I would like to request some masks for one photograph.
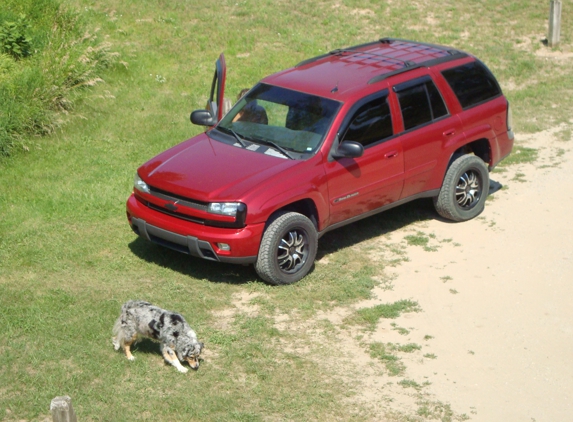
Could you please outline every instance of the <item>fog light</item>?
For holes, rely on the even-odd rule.
[[[223,243],[217,243],[217,246],[220,250],[225,251],[230,251],[231,249],[230,245]]]

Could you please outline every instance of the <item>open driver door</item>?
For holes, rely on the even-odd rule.
[[[190,118],[192,123],[204,126],[213,126],[219,122],[223,116],[228,111],[230,104],[225,100],[224,96],[226,75],[226,66],[224,54],[222,52],[217,61],[209,98],[206,110],[196,110],[192,112]]]

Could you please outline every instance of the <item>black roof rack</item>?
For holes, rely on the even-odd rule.
[[[442,63],[462,58],[469,55],[466,53],[453,50],[450,50],[448,55],[440,58],[433,59],[418,63],[415,63],[415,65],[410,67],[406,67],[378,75],[369,80],[367,84],[372,84],[383,80],[395,75],[418,68],[423,67],[430,67]],[[450,53],[450,51],[454,51],[454,53]]]
[[[467,53],[454,49],[436,44],[426,43],[403,39],[385,37],[375,41],[345,48],[332,50],[328,53],[305,60],[297,64],[295,67],[300,67],[332,55],[341,55],[348,54],[348,56],[360,55],[364,55],[365,59],[379,59],[380,62],[386,62],[403,67],[398,69],[392,70],[374,77],[367,84],[375,83],[397,74],[424,66],[430,66],[468,56]],[[437,50],[446,54],[443,56],[434,58],[421,62],[415,62],[411,60],[406,60],[379,53],[356,51],[365,47],[372,46],[378,44],[391,44],[397,42],[408,43],[418,47],[423,47],[423,51]]]
[[[378,58],[383,59],[380,61],[391,61],[395,64],[400,64],[406,67],[416,66],[416,63],[408,60],[404,60],[386,55],[378,53],[366,52],[358,52],[353,48],[349,48],[347,49],[338,49],[334,50],[329,53],[331,55],[337,55],[345,53],[352,53],[356,55],[363,55],[368,57],[366,58]]]

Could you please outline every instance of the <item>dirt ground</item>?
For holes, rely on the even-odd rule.
[[[573,154],[571,142],[557,139],[556,135],[564,126],[530,136],[517,136],[521,145],[538,149],[539,156],[535,163],[512,166],[508,172],[492,174],[492,179],[507,187],[494,193],[480,216],[469,222],[453,224],[432,220],[410,226],[391,234],[392,239],[398,242],[411,232],[431,234],[437,251],[429,251],[419,246],[406,246],[408,261],[393,269],[393,288],[375,290],[375,298],[359,305],[363,307],[405,299],[417,300],[423,311],[405,314],[397,320],[383,320],[367,341],[413,343],[423,344],[422,352],[436,358],[421,358],[419,353],[407,361],[406,377],[419,384],[427,383],[422,389],[425,400],[449,405],[455,414],[468,416],[472,421],[549,421],[573,421],[573,308],[570,302],[573,295],[573,227],[570,218],[573,207]],[[376,407],[388,407],[410,415],[422,396],[406,392],[404,388],[386,383],[369,370],[368,356],[364,355],[362,369],[365,375],[363,400]],[[410,331],[406,338],[391,327],[391,322]],[[381,397],[389,398],[384,404]]]

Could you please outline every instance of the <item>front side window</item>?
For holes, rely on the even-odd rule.
[[[352,118],[350,123],[343,136],[342,140],[356,141],[360,143],[365,147],[378,142],[393,135],[393,131],[390,110],[388,103],[388,97],[384,96],[376,99],[365,104],[358,109]]]
[[[395,88],[399,101],[405,128],[407,130],[423,125],[444,116],[448,114],[447,109],[443,100],[433,81],[429,78],[424,78],[414,83],[410,82],[400,85]]]
[[[242,97],[226,116],[221,121],[216,128],[224,133],[234,133],[246,142],[260,143],[271,142],[296,156],[314,153],[320,146],[340,106],[338,102],[328,99],[266,84],[258,84],[255,88]]]

